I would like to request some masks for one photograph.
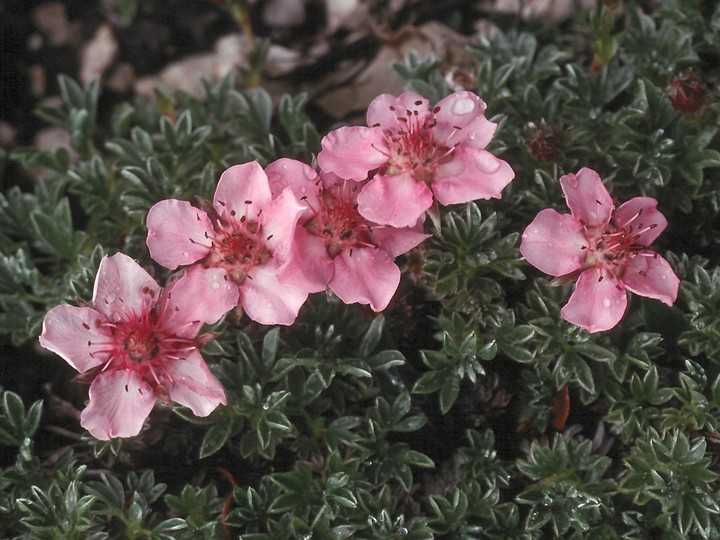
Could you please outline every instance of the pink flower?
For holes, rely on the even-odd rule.
[[[226,404],[226,398],[222,387],[210,372],[198,350],[210,336],[197,336],[202,322],[197,320],[191,292],[184,288],[183,278],[162,290],[148,273],[122,252],[101,260],[95,283],[91,305],[79,307],[64,305],[54,307],[45,316],[39,342],[42,346],[60,356],[81,373],[79,380],[91,381],[88,405],[81,415],[81,424],[97,439],[106,440],[116,437],[130,437],[139,433],[156,400],[173,401],[188,407],[198,416],[207,416],[220,404]]]
[[[358,195],[359,213],[372,222],[399,227],[412,227],[433,204],[433,197],[442,205],[464,203],[477,199],[500,198],[502,189],[513,179],[514,173],[510,166],[484,149],[493,137],[497,125],[485,119],[486,104],[472,92],[461,91],[444,98],[430,111],[427,99],[411,92],[405,92],[397,98],[387,94],[380,95],[370,104],[367,114],[368,127],[342,127],[324,136],[318,162],[323,171],[333,173],[342,178],[360,181],[372,177]]]
[[[626,290],[672,305],[677,297],[679,280],[666,260],[647,248],[666,227],[667,221],[657,209],[657,200],[646,197],[636,197],[616,208],[598,173],[585,167],[577,173],[564,176],[559,180],[571,214],[560,214],[552,209],[542,210],[523,233],[520,250],[528,262],[542,271],[560,278],[557,282],[578,278],[577,287],[560,313],[566,320],[591,332],[608,330],[619,322],[628,306]]]
[[[322,180],[310,166],[291,159],[280,159],[266,167],[272,190],[277,192],[289,187],[303,201],[307,208],[300,219],[293,245],[295,258],[302,261],[302,271],[308,287],[315,293],[329,287],[343,302],[369,304],[374,311],[382,311],[389,303],[399,284],[400,270],[392,259],[415,246],[430,235],[422,233],[421,223],[411,228],[395,228],[372,223],[358,213],[357,194],[362,184],[347,181],[330,174],[323,175]]]
[[[150,209],[147,219],[148,232],[147,245],[154,260],[172,271],[180,266],[189,266],[184,275],[197,293],[196,300],[205,316],[203,322],[214,323],[226,312],[240,305],[251,319],[262,324],[292,325],[309,293],[296,269],[297,262],[291,258],[291,244],[296,224],[304,209],[290,190],[286,190],[273,200],[265,173],[257,161],[231,167],[223,173],[218,183],[212,204],[200,210],[187,202],[173,199],[158,202]],[[281,281],[277,276],[281,274],[286,277]]]

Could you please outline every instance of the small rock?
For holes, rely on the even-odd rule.
[[[305,22],[305,4],[304,0],[270,0],[264,9],[262,18],[264,23],[271,27],[280,28],[286,28],[300,26]]]
[[[85,85],[95,78],[99,79],[113,62],[118,52],[119,45],[109,24],[102,24],[95,33],[92,39],[83,46],[81,50],[81,54],[80,80]]]
[[[36,26],[45,36],[50,45],[56,47],[76,43],[80,40],[80,35],[77,31],[78,27],[78,23],[72,23],[68,20],[66,10],[65,4],[61,2],[47,2],[37,7],[33,12],[33,20]]]

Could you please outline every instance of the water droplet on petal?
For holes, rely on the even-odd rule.
[[[471,98],[467,97],[462,97],[454,101],[451,108],[452,113],[458,115],[464,115],[474,110],[475,106],[474,102]]]
[[[605,308],[609,308],[611,306],[611,302],[610,299],[606,299],[608,298],[604,299],[602,303]]]
[[[482,151],[476,153],[475,157],[475,163],[479,169],[483,172],[487,174],[493,173],[499,169],[501,161],[488,152]]]
[[[106,296],[105,300],[107,303],[111,303],[115,301],[117,298],[117,297],[114,293],[110,293]]]
[[[189,253],[186,251],[182,253],[182,257],[186,259],[189,257]]]
[[[213,281],[211,284],[211,288],[215,290],[216,290],[220,287],[220,283],[217,281]]]

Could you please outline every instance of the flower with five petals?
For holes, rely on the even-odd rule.
[[[520,250],[527,261],[538,269],[557,278],[554,283],[562,283],[577,278],[577,285],[567,304],[561,309],[561,316],[569,322],[592,332],[604,331],[614,327],[621,319],[627,307],[627,291],[672,305],[678,296],[679,280],[666,260],[655,252],[647,248],[667,226],[666,218],[657,210],[657,200],[647,197],[635,197],[616,208],[599,175],[591,169],[583,168],[577,174],[564,175],[559,181],[571,214],[561,214],[553,209],[543,209],[523,232]]]
[[[226,404],[226,397],[222,387],[209,370],[198,349],[213,336],[198,336],[202,324],[192,293],[182,278],[162,290],[150,275],[132,259],[121,253],[103,258],[100,264],[90,305],[77,307],[65,304],[54,307],[45,316],[39,342],[42,346],[60,356],[79,372],[78,380],[90,382],[89,403],[81,414],[81,424],[96,438],[102,440],[137,435],[157,400],[172,401],[188,407],[198,416],[207,416],[220,404]]]
[[[370,105],[367,112],[367,127],[352,126],[336,129],[323,138],[317,162],[323,171],[333,173],[342,178],[358,181],[369,179],[357,196],[359,213],[371,222],[398,227],[413,227],[427,210],[432,211],[434,199],[442,205],[464,203],[477,199],[500,198],[502,189],[515,177],[509,164],[484,149],[494,136],[496,125],[485,118],[486,104],[475,94],[464,90],[447,96],[430,109],[428,100],[413,92],[406,92],[397,97],[387,94],[379,95]]]

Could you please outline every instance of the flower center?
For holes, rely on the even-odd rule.
[[[370,229],[367,222],[358,212],[354,194],[355,189],[350,193],[345,193],[346,189],[339,189],[334,197],[330,192],[323,190],[319,199],[319,208],[315,210],[315,216],[305,224],[307,231],[322,238],[326,245],[329,255],[333,258],[344,251],[356,247],[364,247],[373,246],[370,237]]]
[[[166,368],[166,362],[182,359],[191,351],[198,348],[195,338],[181,337],[167,328],[167,323],[172,320],[173,312],[169,311],[166,302],[161,310],[153,298],[154,293],[149,290],[147,299],[139,313],[132,311],[117,314],[116,319],[104,321],[98,318],[94,322],[95,328],[104,330],[105,340],[87,341],[91,356],[98,354],[107,354],[107,361],[97,370],[114,369],[130,369],[136,371],[152,385],[157,388],[162,386],[160,380],[161,376],[167,381],[173,380]],[[83,323],[89,330],[90,325]],[[90,373],[92,377],[97,373]]]
[[[641,218],[642,208],[637,213],[620,226],[610,223],[602,232],[598,231],[592,233],[586,231],[589,240],[588,253],[586,259],[586,266],[600,265],[618,278],[622,277],[628,264],[633,259],[645,249],[645,245],[639,242],[640,235],[654,228],[658,225],[652,224],[646,227]]]
[[[211,241],[210,252],[204,261],[207,266],[218,266],[225,269],[230,279],[239,284],[244,280],[251,268],[263,264],[273,257],[265,242],[272,237],[263,238],[258,222],[249,222],[244,215],[237,219],[236,212],[232,210],[215,219],[215,234]],[[252,201],[245,201],[249,205]]]
[[[454,151],[454,147],[449,147],[435,140],[433,129],[437,123],[433,114],[439,109],[434,109],[427,117],[421,116],[418,109],[406,109],[401,111],[394,106],[389,106],[390,110],[396,117],[399,128],[385,130],[386,142],[389,148],[388,161],[381,170],[381,174],[392,175],[409,172],[417,179],[424,182],[430,182],[438,165],[448,160]],[[423,101],[416,101],[415,106],[421,106]]]

